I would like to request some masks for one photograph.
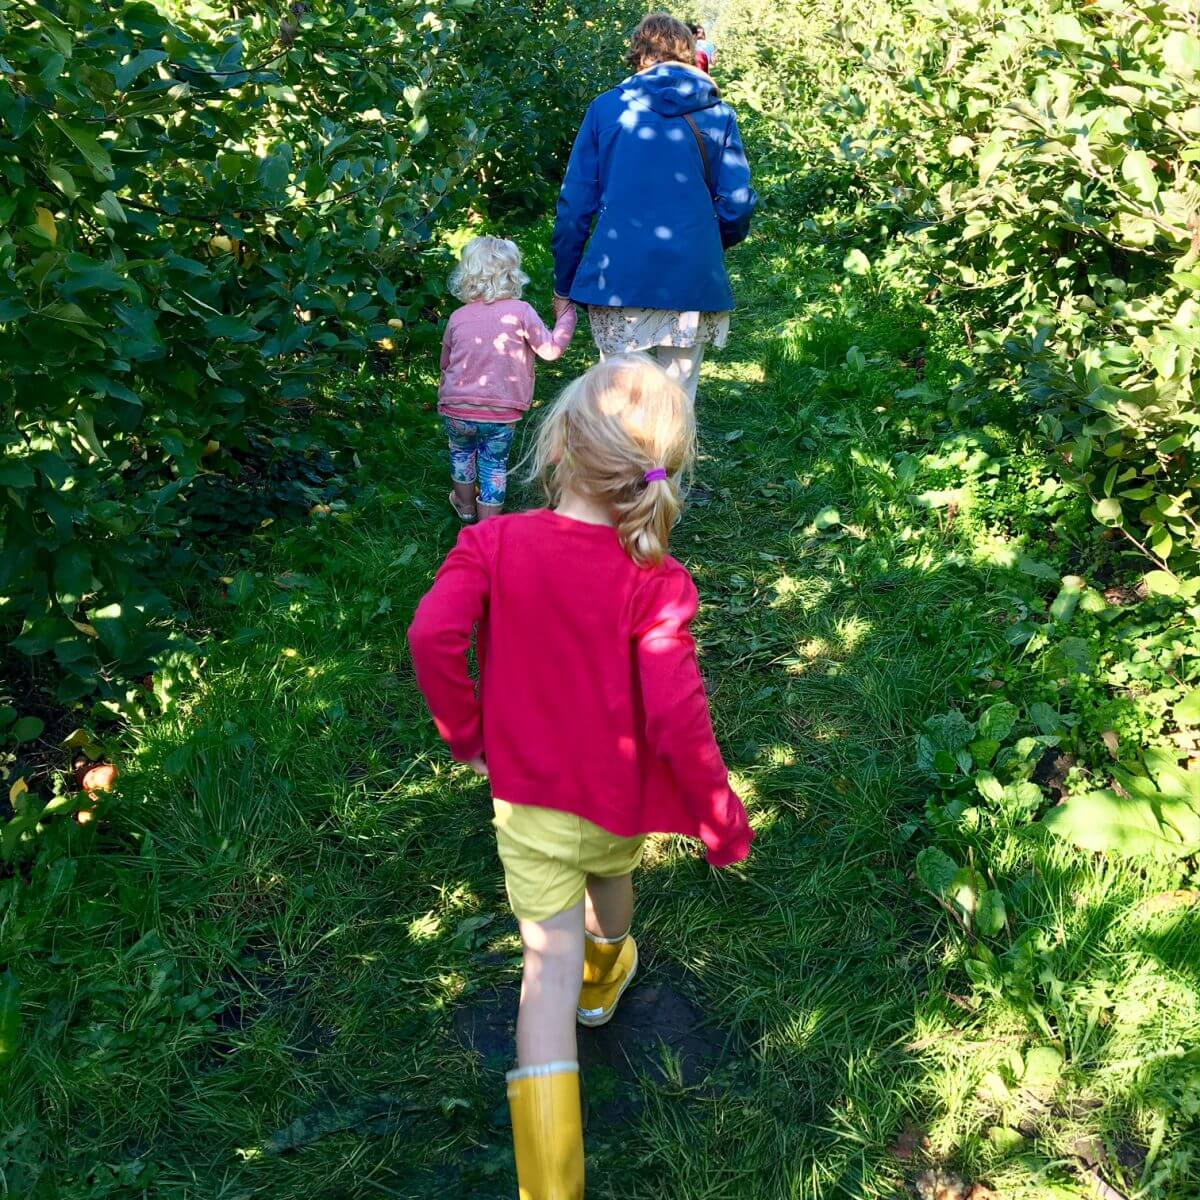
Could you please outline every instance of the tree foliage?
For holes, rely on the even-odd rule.
[[[118,708],[133,695],[125,681],[167,661],[181,642],[163,586],[171,558],[188,539],[192,485],[205,472],[235,473],[251,430],[272,430],[282,406],[313,394],[381,337],[399,338],[420,354],[441,293],[437,230],[467,212],[540,202],[590,94],[619,73],[620,43],[632,6],[591,0],[463,0],[346,4],[326,0],[258,5],[61,0],[0,6],[0,408],[0,626],[18,652],[54,658],[64,702],[97,693]]]
[[[963,406],[1012,380],[1041,432],[1057,446],[1064,478],[1090,498],[1096,520],[1120,532],[1147,574],[1150,590],[1195,596],[1200,555],[1200,421],[1193,398],[1200,342],[1200,54],[1194,5],[1106,0],[1056,11],[1021,0],[890,0],[792,11],[760,0],[729,0],[724,17],[726,64],[742,73],[742,100],[762,112],[777,139],[841,166],[855,186],[865,189],[884,218],[918,246],[938,302],[967,308],[985,324],[976,332],[974,372],[959,391]]]

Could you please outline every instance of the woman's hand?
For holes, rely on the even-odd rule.
[[[481,756],[472,759],[466,760],[466,764],[473,770],[476,775],[483,777],[488,777],[489,773],[485,759]]]
[[[560,319],[565,312],[574,307],[573,301],[566,297],[560,296],[556,293],[553,299],[553,309],[556,322]]]

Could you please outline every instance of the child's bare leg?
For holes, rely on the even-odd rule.
[[[454,505],[461,515],[474,515],[476,511],[476,486],[474,482],[461,483],[453,480]]]
[[[589,875],[587,880],[585,929],[594,937],[608,939],[623,937],[631,928],[633,908],[632,876],[628,874],[620,876],[607,876]]]
[[[573,1062],[577,1060],[576,1017],[583,969],[584,949],[583,923],[584,905],[582,901],[570,909],[544,921],[519,921],[524,951],[523,975],[517,1026],[517,1058],[520,1068],[556,1062]]]

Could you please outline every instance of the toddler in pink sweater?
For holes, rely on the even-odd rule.
[[[548,330],[532,306],[519,299],[528,278],[521,269],[521,252],[513,241],[487,236],[471,240],[450,280],[451,291],[464,304],[451,315],[443,340],[438,408],[448,433],[453,487],[448,500],[465,523],[499,514],[505,499],[509,455],[516,423],[530,406],[534,394],[535,356],[551,361],[560,357],[571,341],[576,323],[575,308],[567,301],[555,301],[556,321],[553,331]]]

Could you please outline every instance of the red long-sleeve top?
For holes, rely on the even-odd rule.
[[[466,527],[419,606],[408,634],[415,671],[439,731],[458,760],[486,757],[493,794],[507,801],[570,811],[622,837],[655,832],[681,833],[703,840],[712,866],[725,866],[746,858],[754,835],[716,743],[690,626],[698,607],[697,591],[688,570],[670,556],[655,568],[640,568],[623,549],[615,530],[539,510],[499,517]],[[471,678],[467,658],[473,630],[477,630],[478,688]]]

